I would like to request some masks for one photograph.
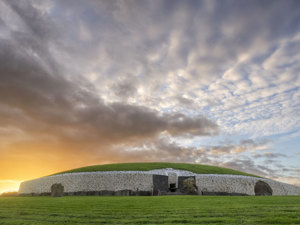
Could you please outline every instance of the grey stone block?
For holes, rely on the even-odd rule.
[[[193,195],[197,195],[198,193],[198,189],[196,185],[195,178],[193,177],[189,177],[191,178],[188,178],[184,180],[183,181],[183,192],[184,194]]]
[[[168,176],[160,175],[153,175],[153,195],[159,195],[160,192],[168,192]]]
[[[60,183],[56,183],[52,185],[51,188],[51,196],[54,197],[62,197],[64,193],[64,186]]]
[[[183,181],[189,178],[193,179],[194,180],[195,180],[195,176],[178,176],[178,188],[179,192],[184,193],[184,188]],[[196,185],[196,180],[195,183]]]

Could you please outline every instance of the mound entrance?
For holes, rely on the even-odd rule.
[[[272,189],[266,182],[261,181],[257,181],[255,185],[254,191],[256,196],[271,196],[273,194],[273,190]]]

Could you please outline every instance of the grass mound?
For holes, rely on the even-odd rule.
[[[66,171],[61,172],[56,174],[72,173],[77,172],[85,172],[108,171],[147,171],[157,169],[172,168],[174,169],[185,170],[200,174],[218,174],[237,175],[241,175],[258,177],[258,176],[226,168],[219,167],[206,165],[196,164],[179,163],[157,162],[151,162],[149,163],[131,163],[111,164],[97,165],[78,168]]]

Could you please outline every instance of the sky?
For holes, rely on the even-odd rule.
[[[20,182],[65,170],[89,165],[113,163],[158,161],[195,163],[226,167],[300,186],[300,1],[284,0],[206,0],[150,0],[63,0],[0,0],[0,192],[17,190]]]

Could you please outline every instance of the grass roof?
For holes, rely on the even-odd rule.
[[[259,177],[255,175],[246,173],[231,169],[214,166],[205,165],[197,164],[179,163],[159,162],[152,162],[142,163],[128,163],[112,164],[96,165],[78,168],[61,172],[56,174],[74,173],[83,172],[109,171],[147,171],[157,169],[171,168],[181,170],[185,170],[200,174],[218,174],[237,175],[241,175]]]

